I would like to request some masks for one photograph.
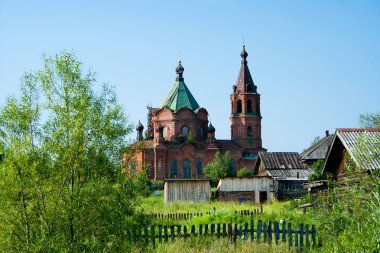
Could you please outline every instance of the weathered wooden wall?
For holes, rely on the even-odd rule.
[[[177,180],[165,180],[164,189],[164,202],[167,203],[175,201],[179,201],[202,202],[210,202],[211,193],[210,180],[204,180],[190,179],[188,180],[180,179]]]
[[[257,203],[266,202],[270,203],[270,192],[273,188],[273,180],[268,177],[249,177],[245,178],[225,178],[220,180],[218,186],[219,197],[218,198],[219,200],[232,201],[240,201],[238,202],[248,201]],[[265,196],[264,198],[260,197],[264,194]]]
[[[268,177],[248,177],[246,178],[224,178],[220,180],[218,186],[218,190],[222,192],[229,192],[238,191],[242,192],[255,191],[270,191],[270,190],[272,186],[272,180]]]

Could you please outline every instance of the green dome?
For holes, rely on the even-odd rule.
[[[172,110],[173,111],[177,111],[182,108],[187,108],[193,111],[194,111],[200,107],[195,99],[186,85],[183,81],[176,81],[168,94],[165,99],[161,106],[161,108],[166,107]]]

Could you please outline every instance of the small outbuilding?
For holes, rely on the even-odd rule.
[[[265,202],[270,203],[270,195],[273,188],[272,181],[269,177],[248,177],[242,178],[230,177],[228,178],[224,178],[219,180],[218,188],[218,199],[224,201],[235,201],[242,202],[246,201],[253,202],[257,203],[257,204]]]
[[[301,161],[307,164],[310,169],[313,169],[313,164],[318,161],[320,160],[325,161],[328,151],[331,145],[334,138],[334,135],[330,135],[328,130],[327,132],[326,130],[324,137],[318,141],[314,143],[300,154]]]
[[[164,179],[164,202],[166,203],[178,201],[191,202],[210,202],[211,194],[211,188],[209,179]]]
[[[254,170],[254,175],[268,177],[272,180],[273,191],[277,200],[292,199],[303,195],[307,193],[307,190],[302,185],[308,182],[308,176],[312,174],[313,170],[308,168],[305,163],[301,162],[299,154],[296,152],[260,152]]]

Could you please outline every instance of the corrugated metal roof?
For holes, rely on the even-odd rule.
[[[307,180],[308,176],[314,172],[310,169],[308,169],[306,165],[300,161],[299,153],[295,152],[259,152],[259,158],[263,164],[269,176],[271,176],[277,179],[294,180]]]
[[[336,129],[336,135],[341,141],[347,151],[356,164],[361,167],[365,170],[372,170],[380,168],[380,129]]]
[[[276,169],[305,169],[305,166],[300,160],[299,154],[296,152],[260,152],[259,155],[267,170]]]

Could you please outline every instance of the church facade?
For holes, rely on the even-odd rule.
[[[231,158],[231,166],[236,172],[241,168],[253,169],[259,151],[267,151],[262,147],[261,128],[260,95],[257,91],[257,87],[254,83],[248,67],[247,60],[248,55],[244,45],[241,54],[241,66],[237,81],[233,88],[230,98],[231,112],[230,116],[231,140],[219,140],[215,138],[215,127],[209,122],[207,110],[199,105],[186,84],[183,77],[184,69],[180,61],[176,69],[177,76],[174,84],[168,93],[161,106],[156,108],[148,107],[147,126],[144,137],[144,127],[139,120],[136,127],[137,135],[136,141],[123,155],[123,167],[131,174],[146,170],[151,179],[160,180],[170,178],[204,178],[204,166],[213,160],[216,152],[230,152]]]

